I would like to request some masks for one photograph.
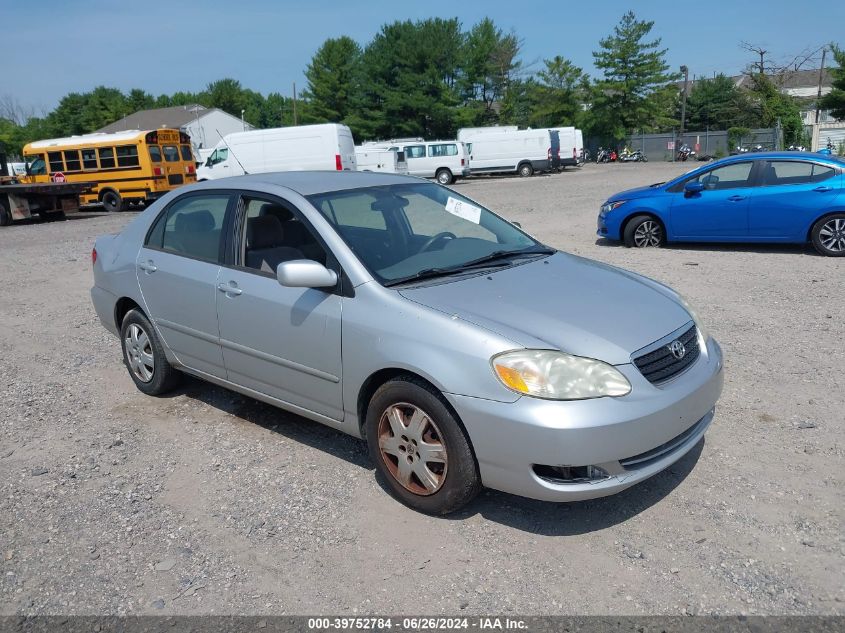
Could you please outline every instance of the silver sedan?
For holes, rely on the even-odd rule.
[[[128,374],[143,393],[156,396],[173,388],[187,373],[365,439],[374,464],[397,499],[426,513],[448,513],[468,503],[483,486],[538,499],[568,502],[616,493],[668,467],[695,446],[710,425],[723,383],[721,350],[688,304],[673,290],[645,277],[551,249],[481,205],[445,187],[410,177],[368,173],[301,172],[246,176],[183,187],[158,200],[117,235],[101,236],[95,242],[93,304],[104,326],[119,337]]]

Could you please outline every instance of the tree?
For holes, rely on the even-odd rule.
[[[834,44],[831,47],[833,55],[838,67],[831,70],[833,76],[832,89],[828,94],[823,96],[819,104],[821,108],[829,110],[834,118],[842,120],[845,119],[845,51]]]
[[[803,132],[803,124],[800,114],[800,109],[795,99],[781,91],[767,75],[760,73],[751,75],[752,87],[750,92],[758,118],[760,127],[774,127],[779,124],[782,128],[785,145],[797,144],[802,142]]]
[[[566,125],[573,125],[581,110],[581,106],[584,101],[587,78],[582,69],[576,66],[570,61],[560,56],[544,60],[544,68],[537,73],[538,83],[534,84],[530,122],[531,126],[543,126],[554,127]]]
[[[360,46],[348,36],[326,40],[314,55],[305,72],[308,83],[302,95],[303,100],[307,101],[307,112],[313,120],[319,122],[340,122],[347,123],[353,112],[360,74],[362,51]]]
[[[244,91],[239,81],[231,78],[225,78],[213,82],[207,85],[204,95],[200,95],[200,100],[203,105],[218,108],[234,116],[241,117],[241,109],[245,109],[247,101],[244,95]]]
[[[732,79],[722,73],[711,79],[701,79],[696,81],[688,96],[687,103],[687,123],[686,128],[690,130],[704,130],[708,128],[714,130],[723,130],[737,126],[754,125],[753,114],[750,110],[750,104],[748,95],[738,88]]]
[[[678,78],[678,74],[669,73],[665,59],[666,49],[659,49],[661,39],[644,40],[651,32],[654,22],[638,21],[634,13],[630,11],[623,16],[612,35],[600,40],[600,50],[593,53],[596,68],[603,72],[603,78],[595,84],[593,109],[595,124],[600,127],[605,136],[618,140],[637,129],[653,129],[666,126],[666,106],[677,97],[677,88],[670,83]]]

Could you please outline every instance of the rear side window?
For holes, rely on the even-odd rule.
[[[78,150],[69,150],[64,152],[64,156],[66,168],[67,171],[81,171],[81,164]]]
[[[96,150],[92,148],[81,150],[82,163],[85,170],[94,170],[98,168],[96,153]]]
[[[417,145],[415,146],[409,146],[405,147],[405,153],[407,158],[423,158],[426,154],[426,150],[424,145]]]
[[[429,146],[429,156],[432,157],[457,156],[458,153],[456,144],[435,144]]]
[[[133,145],[129,146],[119,146],[116,148],[117,160],[118,167],[133,167],[139,165],[139,161],[137,147]]]
[[[822,181],[832,176],[836,171],[829,167],[805,161],[770,161],[764,169],[762,181],[764,186],[803,184]]]
[[[100,168],[105,169],[114,168],[115,166],[114,150],[110,147],[106,148],[101,148],[97,151],[99,151]]]
[[[172,204],[159,216],[147,237],[146,246],[161,249],[196,259],[217,263],[221,261],[221,249],[223,238],[223,228],[227,210],[231,196],[226,194],[209,194],[183,197]]]

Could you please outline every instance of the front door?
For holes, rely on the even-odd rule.
[[[168,347],[186,367],[225,379],[225,372],[220,344],[216,306],[216,286],[219,273],[227,212],[232,196],[227,194],[188,194],[171,203],[154,224],[136,260],[137,276],[148,314]]]
[[[223,355],[229,381],[336,421],[343,418],[341,347],[341,313],[342,297],[332,292],[319,289],[285,287],[279,284],[273,271],[281,261],[304,258],[326,261],[325,252],[294,207],[287,202],[246,194],[239,206],[239,213],[245,217],[243,234],[239,238],[235,264],[221,269],[217,285],[216,299]]]
[[[674,194],[670,213],[670,234],[673,239],[681,240],[686,239],[745,239],[748,234],[748,212],[749,202],[755,190],[752,184],[753,159],[729,164],[706,171],[684,182],[699,181],[704,185],[704,190],[698,193],[688,193],[682,190]]]

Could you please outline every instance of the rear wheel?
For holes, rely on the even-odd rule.
[[[534,174],[534,170],[531,164],[527,163],[521,164],[518,169],[518,172],[521,177],[529,177]]]
[[[817,221],[813,227],[811,233],[812,242],[817,251],[823,255],[828,256],[840,257],[845,256],[845,213],[838,213],[823,218]]]
[[[436,180],[442,185],[447,185],[451,184],[454,180],[453,175],[449,169],[441,168],[436,173]]]
[[[370,456],[394,496],[410,507],[429,514],[446,514],[462,507],[474,498],[482,487],[471,446],[460,424],[443,401],[441,395],[421,380],[409,376],[392,380],[379,387],[370,402],[365,423]]]
[[[124,211],[127,207],[127,203],[123,201],[119,194],[116,192],[109,190],[104,193],[101,200],[105,211],[112,212]]]
[[[133,309],[128,312],[123,320],[121,330],[121,339],[124,362],[134,383],[139,390],[148,395],[159,395],[171,390],[177,385],[181,378],[181,374],[171,366],[166,357],[161,342],[147,317],[138,310]]]
[[[662,224],[653,216],[645,215],[640,215],[633,218],[628,222],[625,228],[623,238],[625,245],[629,247],[645,248],[648,247],[659,247],[663,245],[665,241],[665,237]]]

